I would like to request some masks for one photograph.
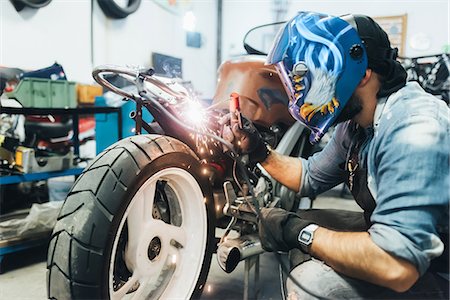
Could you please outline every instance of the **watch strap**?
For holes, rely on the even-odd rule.
[[[314,237],[314,233],[315,231],[319,226],[316,224],[310,224],[301,230],[298,236],[298,240],[301,250],[306,253],[309,253],[310,246],[312,243]]]

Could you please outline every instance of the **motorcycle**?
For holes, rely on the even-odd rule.
[[[279,206],[289,210],[298,207],[299,200],[295,193],[276,182],[259,166],[249,166],[242,163],[243,157],[236,155],[231,144],[220,137],[220,121],[231,109],[237,115],[240,111],[255,124],[266,142],[280,153],[297,156],[308,156],[313,149],[308,141],[309,132],[298,122],[294,122],[287,109],[288,98],[274,68],[264,65],[265,58],[248,48],[248,55],[224,62],[219,69],[219,80],[212,105],[205,107],[175,80],[156,76],[152,69],[146,70],[112,66],[100,66],[94,69],[93,76],[98,83],[121,96],[136,103],[136,110],[129,116],[136,121],[135,135],[119,141],[106,149],[96,157],[77,179],[62,207],[49,244],[47,270],[47,288],[49,297],[58,299],[79,298],[140,299],[144,298],[185,299],[200,296],[209,271],[213,253],[217,252],[219,264],[225,272],[232,272],[242,259],[264,252],[257,238],[257,223],[255,208]],[[116,86],[106,79],[111,75],[119,75],[136,87],[134,92]],[[142,120],[142,109],[147,109],[154,117],[155,122],[147,123]],[[230,239],[227,234],[233,230],[240,234],[240,238]],[[221,237],[215,238],[215,228],[226,229]]]
[[[407,72],[408,76],[408,81],[415,81],[419,83],[425,91],[439,98],[450,105],[450,54],[446,53],[441,53],[441,54],[413,57],[399,57],[400,61]]]

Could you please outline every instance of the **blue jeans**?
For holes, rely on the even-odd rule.
[[[429,272],[422,276],[411,289],[403,293],[397,293],[389,289],[360,280],[348,277],[335,271],[320,260],[312,259],[299,265],[292,270],[290,274],[293,277],[309,290],[320,297],[328,299],[449,299],[448,288],[448,282],[442,278]],[[300,299],[318,299],[307,293],[298,287],[292,280],[288,279],[286,284],[287,292],[287,296],[289,300]]]

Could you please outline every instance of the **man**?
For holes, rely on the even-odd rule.
[[[289,279],[287,283],[288,295],[291,299],[315,297],[336,298],[448,298],[448,217],[450,185],[449,167],[450,137],[450,112],[444,102],[424,92],[417,83],[406,83],[406,72],[396,60],[396,49],[392,49],[386,33],[368,16],[348,15],[339,18],[316,13],[300,12],[279,32],[266,63],[275,65],[290,99],[289,108],[292,115],[311,130],[311,143],[317,142],[333,124],[337,124],[333,137],[324,149],[307,160],[283,156],[269,149],[250,122],[241,129],[235,124],[224,130],[224,137],[231,141],[242,154],[248,154],[253,163],[259,162],[275,179],[303,196],[314,196],[345,181],[364,213],[327,210],[309,210],[290,213],[278,208],[261,210],[260,235],[264,248],[270,251],[291,251],[292,276],[300,285]],[[447,280],[440,277],[438,272],[447,276]]]

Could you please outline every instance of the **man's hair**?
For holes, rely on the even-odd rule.
[[[387,96],[403,87],[406,83],[407,73],[397,60],[398,48],[392,48],[387,33],[370,17],[363,15],[353,15],[357,28],[358,33],[361,38],[362,39],[366,49],[368,58],[368,67],[378,74],[381,82],[381,87],[378,96],[381,97]]]

